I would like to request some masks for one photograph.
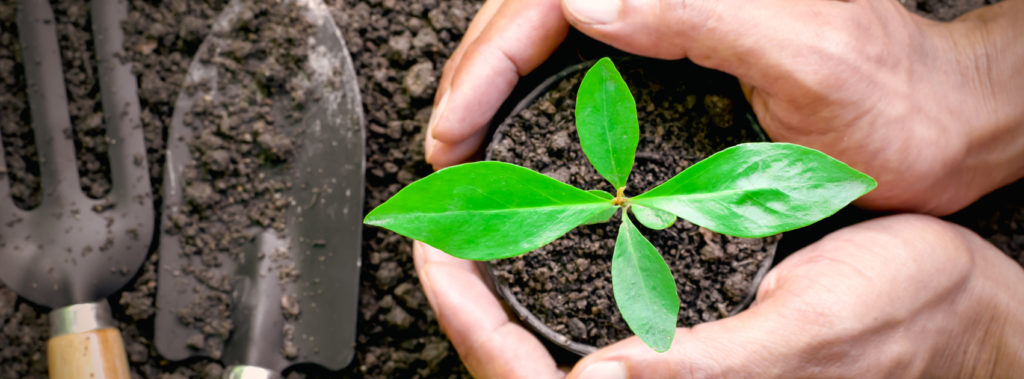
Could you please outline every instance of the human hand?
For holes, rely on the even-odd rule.
[[[444,69],[426,141],[427,158],[437,169],[464,161],[478,149],[487,124],[518,79],[545,60],[564,37],[569,23],[592,37],[632,53],[666,59],[690,58],[693,62],[739,76],[763,127],[773,139],[817,148],[878,179],[879,187],[858,202],[872,208],[925,212],[938,215],[954,212],[990,191],[1024,176],[1024,75],[1024,50],[1017,26],[1024,21],[1024,0],[1011,0],[973,12],[952,23],[936,23],[911,14],[893,0],[751,2],[735,0],[644,1],[546,0],[490,0],[485,4]]]
[[[464,162],[478,150],[487,130],[487,123],[512,91],[520,76],[527,74],[549,57],[568,33],[568,24],[562,16],[558,0],[487,0],[474,17],[458,46],[445,64],[435,97],[433,109],[424,143],[426,159],[436,170]]]
[[[747,310],[726,319],[677,330],[671,349],[664,353],[656,353],[634,336],[585,357],[570,374],[569,378],[734,377],[1009,377],[1024,372],[1024,345],[1019,338],[1024,332],[1024,294],[1019,290],[1024,281],[1024,273],[1018,265],[984,240],[964,228],[927,216],[901,215],[876,219],[842,229],[796,253],[769,272],[759,288],[756,302]]]
[[[450,256],[421,242],[415,241],[413,248],[414,263],[423,288],[440,324],[471,374],[477,378],[528,378],[532,379],[563,378],[565,373],[560,371],[544,346],[528,331],[511,321],[477,269],[476,263]]]

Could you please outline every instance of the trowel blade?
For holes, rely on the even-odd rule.
[[[365,161],[363,117],[355,72],[346,46],[325,5],[319,0],[298,0],[313,26],[308,58],[311,84],[322,87],[318,101],[306,107],[294,155],[288,166],[268,175],[279,175],[292,183],[284,197],[290,199],[283,231],[260,230],[239,259],[224,261],[217,271],[230,278],[231,332],[222,344],[196,344],[194,339],[205,332],[181,323],[179,313],[200,296],[210,296],[210,288],[185,271],[200,264],[197,256],[185,256],[169,217],[183,206],[182,170],[191,158],[188,145],[193,133],[184,121],[194,102],[207,96],[217,97],[217,67],[196,60],[192,61],[185,86],[204,89],[194,93],[182,92],[177,101],[169,134],[161,232],[155,343],[160,353],[169,360],[180,360],[195,356],[211,356],[227,365],[250,364],[280,372],[292,364],[313,363],[335,371],[347,365],[354,354],[360,264]],[[247,2],[233,0],[214,23],[214,31],[230,27]],[[212,48],[209,36],[199,51]]]

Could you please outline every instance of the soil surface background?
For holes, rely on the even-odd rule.
[[[363,101],[367,130],[366,211],[379,204],[403,186],[432,171],[422,160],[422,129],[428,118],[441,69],[482,2],[457,0],[395,1],[327,1],[328,5],[353,57]],[[381,230],[365,227],[356,356],[346,369],[335,373],[308,366],[297,367],[290,376],[334,377],[462,377],[469,376],[438,326],[415,277],[409,240]],[[137,76],[156,209],[160,209],[165,141],[175,102],[192,59],[227,0],[162,1],[132,0],[130,18],[124,25],[126,36],[124,58],[132,63]],[[106,149],[87,1],[53,1],[52,5],[57,23],[83,189],[92,197],[101,197],[109,191],[110,183],[105,163]],[[15,183],[12,192],[19,207],[30,209],[39,203],[40,191],[38,162],[25,89],[24,69],[15,20],[16,0],[0,1],[0,68],[5,73],[0,80],[0,114],[7,167],[4,173]],[[158,256],[153,252],[132,282],[109,298],[122,331],[134,377],[219,377],[223,369],[218,362],[206,358],[170,363],[159,356],[152,342]],[[24,301],[4,286],[0,290],[0,377],[46,377],[45,343],[48,336],[47,309]]]
[[[405,185],[431,172],[423,160],[423,133],[441,70],[482,1],[460,0],[325,0],[351,52],[356,67],[367,122],[366,210],[374,208]],[[337,374],[302,366],[289,376],[332,377],[462,377],[469,376],[437,324],[415,277],[409,240],[379,229],[365,228],[356,357],[348,367]],[[188,65],[215,18],[227,3],[223,0],[131,0],[132,12],[127,23],[124,59],[132,62],[138,78],[149,164],[156,203],[159,210],[166,129]],[[86,1],[53,1],[60,40],[83,190],[95,198],[110,191],[98,87]],[[0,129],[7,166],[0,173],[11,178],[16,205],[26,209],[37,205],[40,197],[39,168],[25,91],[24,69],[15,21],[16,0],[0,0]],[[124,337],[133,377],[148,378],[220,377],[221,364],[207,358],[173,363],[160,358],[152,343],[157,254],[152,250],[147,261],[127,287],[109,298]],[[28,303],[6,287],[0,286],[0,377],[46,377],[45,343],[48,336],[47,309]],[[950,218],[973,229],[1024,264],[1024,197],[1024,182],[1018,182],[985,198]],[[945,21],[993,0],[905,0],[904,5],[918,13]],[[825,228],[839,226],[843,221],[827,221],[798,235],[790,234],[781,242],[811,240]],[[569,56],[578,56],[579,46],[567,46]]]
[[[612,58],[636,100],[641,137],[625,195],[635,196],[657,186],[697,162],[721,150],[740,143],[761,141],[760,131],[753,128],[747,116],[750,112],[734,78],[716,71],[702,69],[690,63]],[[622,215],[620,210],[610,221],[576,228],[548,245],[521,256],[491,262],[495,279],[508,287],[515,298],[554,331],[591,346],[602,347],[632,335],[618,311],[612,291],[611,261]],[[757,239],[748,239],[724,236],[677,218],[675,225],[663,230],[651,230],[635,223],[661,254],[673,272],[680,301],[678,325],[686,327],[723,318],[739,308],[756,287],[752,285],[764,261],[774,252],[779,236]],[[499,127],[487,152],[490,159],[518,164],[582,189],[598,189],[614,194],[615,189],[595,171],[580,147],[574,119],[575,99],[583,73],[590,67],[585,67],[559,81],[529,106],[512,116]]]

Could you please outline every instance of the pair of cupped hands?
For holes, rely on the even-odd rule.
[[[773,268],[760,285],[754,305],[734,317],[677,330],[671,349],[659,355],[634,336],[585,357],[574,368],[558,367],[541,342],[507,315],[473,263],[457,259],[416,241],[414,259],[423,287],[440,323],[473,376],[481,377],[585,377],[589,378],[754,376],[758,377],[995,376],[1024,372],[1024,270],[973,232],[934,217],[956,212],[990,191],[1024,177],[1024,29],[1024,0],[1010,0],[974,11],[950,23],[933,22],[910,13],[894,0],[488,0],[481,8],[444,69],[426,136],[426,160],[438,169],[466,161],[479,149],[491,118],[519,80],[551,55],[572,26],[585,34],[630,53],[664,59],[690,58],[695,63],[736,75],[770,139],[814,147],[874,177],[880,186],[857,202],[861,207],[904,212],[843,228],[798,251]]]

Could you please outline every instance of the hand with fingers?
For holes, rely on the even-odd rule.
[[[413,246],[414,263],[426,296],[434,310],[439,323],[453,344],[470,373],[477,378],[524,378],[539,379],[564,377],[565,373],[561,371],[540,341],[520,325],[511,320],[485,282],[474,262],[453,257],[416,240]]]
[[[1024,176],[1024,31],[1024,0],[1008,0],[970,13],[950,23],[937,23],[911,14],[893,0],[816,1],[762,0],[751,2],[692,0],[490,0],[481,8],[443,72],[426,138],[426,159],[438,169],[465,161],[479,148],[489,121],[520,78],[543,62],[565,37],[570,25],[594,38],[631,53],[665,59],[685,59],[738,76],[760,122],[774,141],[791,142],[819,149],[878,179],[879,187],[858,202],[865,207],[943,215],[959,210],[984,194]],[[672,351],[658,356],[637,340],[626,340],[581,361],[573,375],[592,367],[639,376],[761,374],[824,376],[870,374],[866,369],[905,369],[907,374],[979,373],[975,371],[923,371],[936,368],[968,370],[1024,361],[1021,346],[997,339],[984,346],[978,333],[953,329],[984,321],[992,333],[1011,321],[994,321],[957,307],[982,300],[979,311],[1007,311],[992,295],[1006,289],[974,276],[998,273],[1003,283],[1024,283],[1016,266],[1004,261],[999,269],[995,251],[973,235],[933,219],[905,216],[853,226],[795,254],[772,272],[751,310],[727,320],[679,330]],[[472,373],[481,376],[559,376],[559,372],[536,339],[508,320],[472,265],[420,244],[416,250],[417,270],[441,322]],[[938,330],[944,336],[917,341],[892,330]],[[921,266],[933,254],[970,257],[966,274],[961,260],[935,258],[947,264]],[[956,291],[985,295],[952,304],[940,300]],[[814,285],[836,295],[826,298],[812,296],[802,287]],[[892,256],[884,268],[872,246]],[[879,225],[904,232],[886,235]],[[959,359],[928,361],[943,354]],[[876,243],[865,247],[853,235]],[[942,342],[963,350],[941,350]],[[878,297],[890,292],[903,298]],[[812,331],[793,321],[818,327]]]
[[[1024,281],[1024,271],[998,249],[966,229],[929,216],[907,214],[879,218],[844,228],[793,254],[772,270],[759,287],[756,303],[736,316],[677,331],[671,350],[657,354],[636,337],[620,341],[584,358],[568,377],[575,378],[768,377],[1009,377],[1024,371],[1024,344],[1017,338],[1024,332],[1023,293],[1018,289]]]
[[[1024,271],[1002,252],[966,229],[929,216],[899,215],[876,219],[842,229],[801,250],[773,269],[761,284],[754,305],[736,316],[677,331],[671,349],[659,354],[635,336],[586,356],[570,373],[569,378],[772,377],[1003,377],[1024,371],[1024,344],[1017,338],[1024,330],[1024,294],[1017,290],[1024,281]],[[539,341],[508,318],[475,269],[475,263],[454,258],[417,241],[413,254],[427,297],[437,312],[438,319],[473,376],[482,378],[550,378],[563,376]]]
[[[490,119],[520,77],[542,63],[563,40],[570,24],[592,37],[631,53],[665,59],[689,58],[698,64],[730,73],[740,79],[762,125],[774,141],[796,143],[821,150],[878,179],[879,188],[859,201],[865,207],[945,215],[960,209],[985,194],[1024,175],[1024,75],[1024,44],[1019,25],[1024,22],[1024,0],[1010,0],[969,13],[952,23],[933,22],[907,12],[897,1],[877,0],[792,2],[787,0],[763,0],[748,2],[694,0],[658,1],[622,0],[489,0],[479,12],[443,71],[426,142],[427,160],[437,169],[465,161],[479,148]]]

